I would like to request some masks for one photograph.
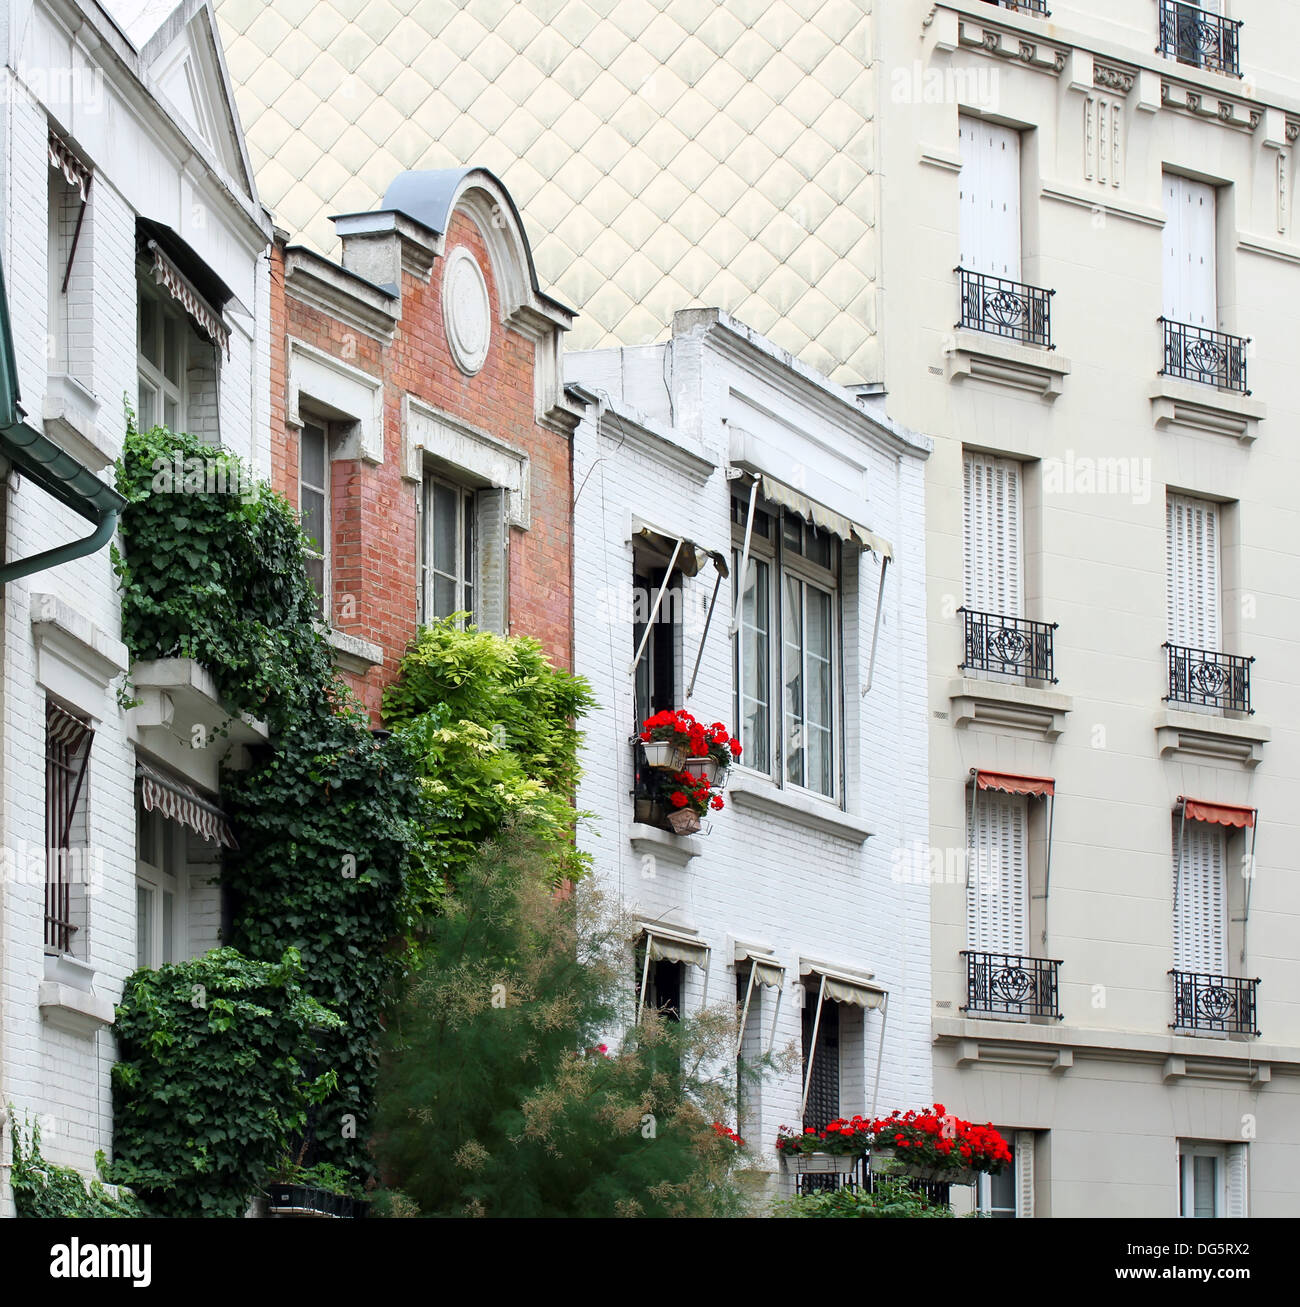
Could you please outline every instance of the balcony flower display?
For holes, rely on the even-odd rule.
[[[722,722],[716,722],[703,729],[703,750],[697,733],[692,736],[691,756],[686,760],[685,769],[693,774],[704,776],[710,785],[716,786],[742,751],[740,741],[731,735],[727,727]]]
[[[645,749],[649,767],[656,769],[679,771],[687,768],[707,776],[711,785],[741,752],[740,742],[731,735],[726,725],[718,721],[706,727],[685,709],[662,711],[645,720],[639,737]]]
[[[969,1183],[974,1172],[1000,1173],[1012,1159],[1010,1147],[1000,1133],[990,1125],[975,1125],[949,1114],[941,1103],[931,1108],[901,1113],[896,1110],[887,1117],[865,1123],[874,1170],[895,1169],[925,1180]],[[880,1162],[891,1163],[887,1168],[879,1167]]]
[[[777,1152],[793,1170],[805,1173],[828,1173],[848,1174],[853,1171],[870,1144],[871,1137],[866,1128],[868,1124],[863,1118],[856,1116],[848,1119],[838,1118],[822,1129],[807,1127],[801,1133],[787,1126],[780,1127],[775,1144]]]
[[[667,806],[667,821],[676,834],[688,834],[699,830],[702,816],[710,809],[718,810],[725,806],[721,796],[714,793],[707,779],[685,771],[675,773],[663,783],[663,799]]]

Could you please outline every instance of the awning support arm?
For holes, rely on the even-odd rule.
[[[1183,866],[1184,831],[1186,819],[1186,806],[1184,800],[1180,805],[1180,817],[1175,864],[1174,907],[1174,926],[1176,939],[1181,937],[1180,894]],[[1179,959],[1175,956],[1175,967],[1177,970]]]
[[[639,1025],[642,1012],[644,1005],[647,988],[649,968],[651,959],[651,941],[648,933],[645,937],[645,958],[640,989],[638,995],[635,1025]]]
[[[684,542],[679,538],[676,542],[664,579],[659,588],[646,624],[646,628],[633,660],[628,669],[628,675],[634,675],[653,631],[654,624],[661,606],[664,594],[672,578],[676,563]]]
[[[1048,916],[1050,904],[1050,890],[1053,837],[1055,792],[1047,796],[1049,804],[1048,813],[1048,826],[1045,865],[1045,878],[1043,902],[1043,924],[1041,937],[1045,953],[1048,939]]]
[[[826,982],[826,978],[823,973],[820,982],[814,1026],[809,1051],[800,1109],[801,1129],[806,1107],[817,1050],[818,1035]]]
[[[879,629],[883,606],[883,594],[887,569],[890,561],[888,557],[882,557],[876,609],[866,681],[861,693],[865,697],[872,687]]]
[[[722,576],[721,572],[716,570],[715,562],[715,584],[710,602],[700,643],[689,683],[687,687],[685,696],[688,701],[693,693],[703,652],[707,639],[720,587]]]
[[[751,960],[750,971],[737,1038],[735,1057],[739,1059],[746,1029],[751,999],[755,985],[755,968]]]
[[[70,275],[82,230],[88,199],[88,194],[92,179],[87,176],[85,189],[87,193],[81,196],[77,220],[69,250],[67,263],[61,287],[61,293],[66,295],[70,281]]]
[[[772,1024],[769,1033],[766,1055],[770,1056],[774,1046],[780,1010],[782,1002],[784,985],[777,987]]]
[[[873,1085],[873,1092],[870,1117],[873,1121],[876,1117],[880,1079],[883,1056],[883,1047],[888,1006],[888,992],[886,991],[882,1000],[881,1011],[881,1026],[879,1039],[876,1070]]]
[[[1247,935],[1251,897],[1251,893],[1257,869],[1256,857],[1255,853],[1258,828],[1258,812],[1251,830],[1251,843],[1249,857],[1242,930],[1241,961],[1244,969],[1247,957]]]

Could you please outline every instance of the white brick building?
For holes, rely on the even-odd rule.
[[[777,1127],[799,1125],[817,995],[827,985],[804,1118],[808,1122],[929,1101],[929,888],[898,877],[899,850],[926,839],[928,818],[924,692],[924,461],[930,447],[724,313],[697,309],[676,315],[667,344],[569,355],[566,376],[589,407],[575,437],[575,669],[591,680],[599,706],[587,720],[579,807],[596,813],[596,838],[585,839],[599,882],[637,922],[628,979],[651,1002],[689,1012],[708,1000],[749,1002],[744,1052],[793,1046],[802,1061],[743,1096],[738,1128],[766,1171],[775,1175]],[[703,722],[725,721],[745,749],[705,834],[681,836],[636,817],[633,735],[650,712],[682,706]],[[752,498],[743,621],[730,633]],[[666,596],[632,671],[659,590]]]
[[[128,665],[107,541],[112,513],[96,549],[56,566],[24,566],[24,560],[87,537],[85,501],[122,450],[127,396],[144,426],[159,422],[201,434],[267,469],[269,222],[256,197],[208,0],[171,3],[14,0],[0,11],[5,90],[0,150],[2,247],[28,447],[21,453],[7,431],[4,450],[3,757],[0,808],[5,873],[0,882],[0,1106],[40,1122],[45,1156],[91,1173],[96,1150],[112,1151],[110,1022],[125,977],[138,966],[192,955],[216,944],[221,911],[211,872],[217,850],[203,797],[215,791],[217,752],[189,748],[188,725],[212,706],[204,673],[188,664],[160,663],[130,669],[141,707],[124,711],[116,694]],[[10,1214],[8,1118],[0,1142],[0,1215]]]

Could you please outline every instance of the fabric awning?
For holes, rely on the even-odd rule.
[[[774,956],[738,944],[734,951],[734,961],[737,966],[741,966],[747,961],[751,963],[755,985],[780,989],[784,987],[785,967]]]
[[[147,247],[153,258],[153,275],[156,282],[166,288],[175,300],[181,305],[200,328],[229,356],[229,330],[220,312],[208,302],[174,262],[165,254],[156,241],[149,240]]]
[[[893,560],[892,544],[879,535],[792,487],[763,472],[746,473],[751,485],[756,479],[762,498],[785,509],[844,540],[849,541],[871,550],[883,559]]]
[[[224,812],[183,781],[169,776],[139,761],[136,774],[140,784],[142,801],[146,811],[158,811],[166,818],[189,828],[207,840],[233,850],[238,848],[229,820]]]
[[[1054,796],[1054,779],[982,770],[975,770],[974,775],[977,788],[981,790],[993,790],[1015,795],[1025,795],[1033,797]]]
[[[707,969],[711,947],[697,937],[656,925],[642,923],[642,931],[647,947],[647,955],[650,960],[676,962]]]
[[[883,988],[873,983],[868,976],[815,962],[801,961],[800,972],[805,984],[805,989],[814,988],[827,998],[838,1003],[872,1009],[879,1008],[887,993]]]
[[[718,551],[711,550],[690,540],[661,533],[647,526],[639,526],[634,533],[634,544],[643,550],[647,550],[661,558],[663,566],[667,566],[677,552],[674,570],[687,577],[694,577],[701,571],[707,562],[711,561],[719,574],[724,578],[729,575],[729,567],[726,555]]]
[[[70,755],[75,755],[80,749],[82,745],[93,733],[89,723],[75,716],[51,700],[47,700],[46,709],[46,723],[47,737],[50,742],[66,749]]]
[[[60,170],[70,185],[76,187],[82,204],[86,203],[93,173],[90,168],[79,159],[65,141],[50,129],[48,137],[49,163]]]
[[[1257,810],[1249,807],[1210,803],[1180,796],[1178,802],[1182,807],[1185,819],[1239,828],[1255,827]]]

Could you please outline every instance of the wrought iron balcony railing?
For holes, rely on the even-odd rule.
[[[1050,315],[1051,298],[1056,292],[957,267],[960,280],[961,314],[958,326],[1052,349]]]
[[[989,2],[1008,9],[1032,13],[1044,17],[1050,17],[1050,11],[1047,7],[1047,0],[989,0]]]
[[[1057,624],[972,610],[964,607],[957,610],[963,614],[965,626],[964,660],[959,666],[962,671],[979,671],[1021,676],[1053,684],[1058,683],[1054,673],[1054,634]]]
[[[1160,374],[1240,392],[1248,396],[1251,392],[1247,387],[1247,348],[1251,338],[1241,338],[1189,324],[1175,322],[1162,316],[1159,320],[1164,329],[1164,363]]]
[[[967,1002],[960,1010],[971,1013],[984,1013],[1063,1018],[1059,1006],[1058,978],[1059,960],[962,950],[967,969]]]
[[[1172,57],[1183,63],[1241,77],[1239,53],[1239,34],[1242,23],[1179,0],[1160,0],[1160,45],[1157,52]]]
[[[1174,1019],[1170,1028],[1258,1036],[1262,1033],[1257,1027],[1257,990],[1260,980],[1174,970],[1167,973],[1174,978]]]
[[[1164,698],[1165,702],[1205,705],[1231,711],[1254,714],[1250,704],[1250,673],[1254,658],[1180,646],[1165,642],[1168,658],[1168,693]]]

